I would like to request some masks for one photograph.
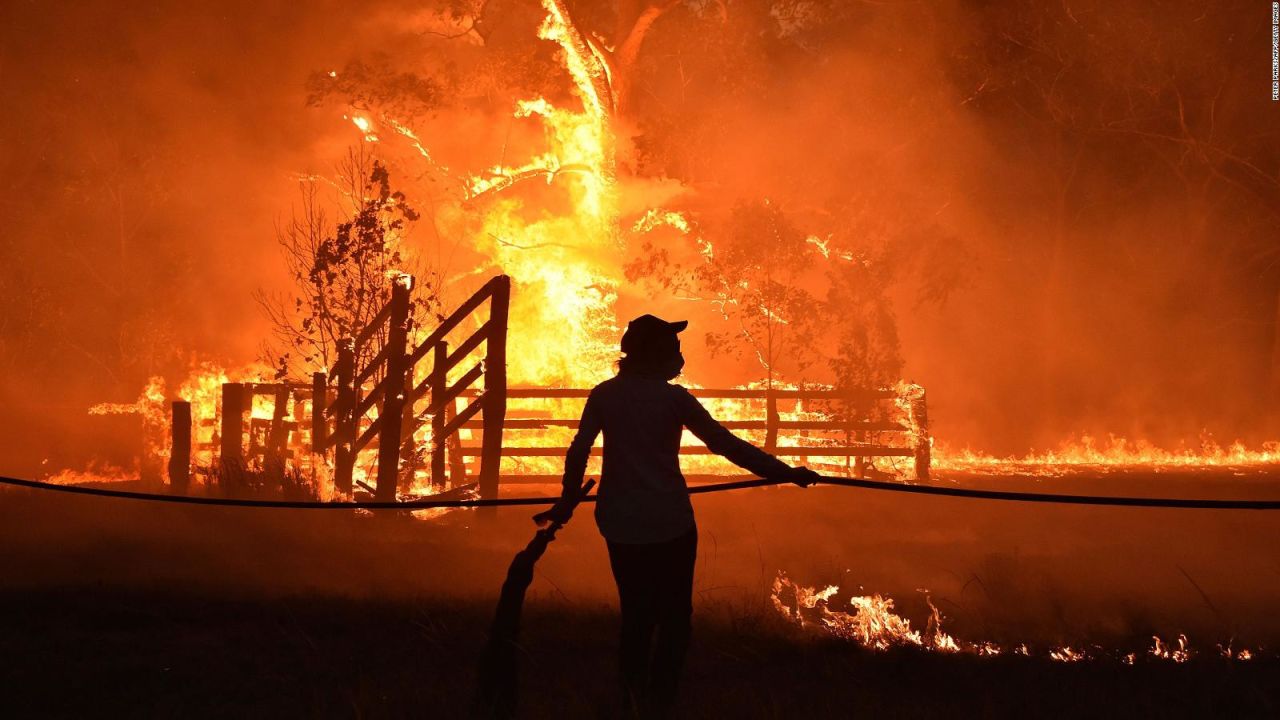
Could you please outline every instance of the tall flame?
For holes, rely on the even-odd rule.
[[[559,43],[581,110],[561,108],[541,97],[518,102],[513,116],[538,120],[544,128],[547,149],[522,164],[496,167],[469,182],[470,206],[486,205],[476,246],[517,283],[511,311],[510,343],[523,350],[509,357],[508,368],[513,383],[548,385],[582,384],[600,380],[608,371],[613,350],[603,339],[615,335],[613,307],[620,275],[617,242],[618,188],[614,178],[609,114],[612,104],[599,62],[567,19],[561,2],[543,0],[547,15],[538,36]],[[522,196],[505,191],[529,179],[539,179],[566,195],[569,202],[559,211],[529,206]]]
[[[570,79],[571,107],[562,107],[540,96],[519,101],[511,116],[540,124],[544,145],[521,162],[496,166],[465,180],[462,213],[475,248],[515,281],[509,329],[508,375],[513,385],[589,386],[609,375],[615,354],[617,289],[622,281],[621,207],[627,207],[615,172],[615,98],[609,61],[574,25],[564,0],[540,0],[546,15],[538,31],[539,38],[558,44],[560,59]],[[1080,467],[1193,467],[1272,464],[1280,461],[1280,448],[1274,443],[1253,451],[1237,443],[1223,448],[1209,441],[1192,450],[1165,451],[1145,443],[1113,438],[1106,444],[1086,438],[1058,449],[1021,458],[1002,458],[940,446],[933,449],[933,466],[936,470],[993,473],[1064,474]],[[192,401],[199,443],[210,446],[221,382],[266,378],[270,372],[260,367],[231,374],[219,368],[202,367],[170,395]],[[96,406],[93,411],[140,414],[155,458],[168,456],[168,413],[164,383],[156,379],[135,403]],[[378,115],[376,124],[366,113],[352,110],[346,117],[366,142],[379,142],[378,127],[405,140],[435,170],[444,171],[415,132],[393,118]],[[653,208],[631,224],[630,231],[641,235],[663,225],[693,237],[705,257],[714,257],[715,250],[684,214]],[[911,436],[927,448],[927,430],[916,423],[912,408],[922,392],[918,385],[899,384],[897,406]],[[713,406],[720,416],[737,420],[760,408]],[[809,463],[827,472],[840,472],[839,459],[809,455]],[[685,464],[695,472],[719,470],[713,458],[693,457]],[[820,412],[799,406],[788,419],[827,419]],[[822,238],[806,239],[826,258],[838,257]],[[253,417],[270,418],[270,399],[251,408]],[[882,614],[890,610],[870,602],[865,611]],[[821,444],[819,438],[798,438],[797,444]],[[556,416],[574,413],[568,406],[556,408]],[[536,200],[550,193],[555,202]]]

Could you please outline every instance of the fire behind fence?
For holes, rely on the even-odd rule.
[[[510,278],[496,275],[420,341],[411,338],[409,325],[412,279],[405,275],[396,282],[391,299],[367,327],[341,345],[338,360],[329,372],[315,372],[311,382],[222,383],[219,403],[196,414],[189,400],[172,403],[172,440],[169,470],[172,491],[186,493],[193,473],[203,473],[229,495],[241,494],[255,484],[268,488],[283,486],[291,476],[331,481],[334,491],[346,494],[360,487],[384,502],[417,490],[433,492],[476,484],[481,498],[497,498],[499,483],[556,482],[559,478],[558,460],[564,453],[589,390],[581,388],[508,388],[505,369]],[[856,477],[907,475],[927,481],[931,454],[924,391],[917,386],[903,385],[897,389],[765,388],[692,389],[731,430],[746,434],[770,452],[833,473]],[[693,482],[721,479],[736,474],[697,443],[681,446]],[[465,335],[451,347],[451,333]],[[368,345],[386,338],[376,352]]]

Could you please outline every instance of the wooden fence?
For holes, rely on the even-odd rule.
[[[860,477],[886,475],[872,466],[875,458],[900,458],[909,462],[918,481],[929,479],[930,448],[924,394],[912,399],[905,411],[897,409],[898,394],[892,390],[864,390],[736,389],[690,389],[691,394],[700,399],[715,401],[736,401],[735,419],[721,419],[721,423],[732,431],[764,431],[763,449],[787,460],[838,459],[844,461],[839,467],[827,466],[820,469]],[[568,445],[533,444],[528,438],[531,433],[545,434],[550,429],[577,430],[580,410],[590,390],[586,389],[538,388],[509,388],[507,398],[513,401],[574,401],[572,417],[550,417],[536,410],[525,414],[509,407],[503,424],[507,439],[501,450],[504,458],[563,458]],[[819,403],[845,419],[784,419],[778,405],[789,402],[809,406],[809,415],[817,415],[812,406]],[[503,483],[532,483],[559,482],[560,475],[553,467],[544,472],[504,472],[501,477]],[[685,473],[690,482],[724,480],[726,473]],[[696,456],[712,454],[704,445],[685,445],[680,448],[681,455]],[[476,456],[481,449],[463,444],[457,451],[463,459]],[[744,419],[743,406],[756,406],[761,409],[756,417]],[[483,431],[483,422],[469,422],[463,428]],[[874,414],[886,417],[899,415],[901,419],[872,419],[866,416]]]
[[[426,338],[414,344],[408,337],[408,324],[411,281],[397,282],[387,306],[363,332],[342,348],[333,373],[337,383],[330,384],[330,374],[316,373],[313,377],[313,422],[313,448],[316,453],[335,450],[335,486],[344,492],[352,489],[352,468],[359,453],[369,448],[378,450],[375,496],[380,501],[394,501],[397,489],[407,486],[415,470],[414,433],[425,424],[431,423],[430,467],[433,484],[444,485],[446,446],[462,425],[481,413],[487,424],[482,444],[479,489],[482,497],[496,497],[506,399],[506,343],[510,280],[507,276],[496,276],[440,323]],[[488,302],[489,316],[451,351],[445,338]],[[387,342],[362,369],[354,367],[360,346],[376,335],[385,322]],[[485,355],[455,382],[448,383],[449,372],[483,344]],[[474,399],[454,415],[455,400],[467,391]],[[472,386],[483,380],[483,391],[472,391]],[[366,422],[370,412],[378,414]]]
[[[227,383],[222,386],[220,418],[202,420],[218,426],[214,442],[203,446],[193,438],[191,405],[181,400],[173,404],[173,437],[170,477],[174,492],[186,492],[193,451],[217,447],[221,480],[227,492],[236,493],[245,468],[260,468],[269,483],[283,478],[286,466],[304,467],[318,459],[332,466],[337,490],[352,492],[354,469],[362,452],[377,450],[375,485],[360,483],[382,501],[391,501],[422,470],[436,487],[464,485],[476,477],[481,498],[497,498],[500,483],[558,482],[554,459],[563,456],[568,446],[504,441],[507,432],[524,439],[534,432],[574,431],[587,389],[507,388],[506,343],[510,288],[509,277],[495,276],[420,341],[411,341],[409,329],[412,279],[405,275],[394,283],[391,298],[365,329],[340,345],[337,362],[329,372],[315,372],[310,383]],[[758,407],[761,413],[748,419],[741,408],[722,424],[734,431],[763,432],[764,450],[788,459],[843,460],[843,467],[819,467],[861,477],[879,474],[874,458],[910,459],[918,480],[929,477],[928,427],[923,392],[912,398],[903,412],[896,392],[889,390],[693,389],[695,398]],[[544,409],[509,415],[508,400],[552,402],[565,416],[552,418]],[[537,472],[503,472],[502,458],[525,462],[539,457]],[[253,417],[254,397],[273,398],[271,417]],[[470,319],[476,328],[451,349],[446,338]],[[799,419],[784,419],[779,404],[792,403],[806,410]],[[425,453],[419,449],[414,433],[429,424],[431,441]],[[703,445],[681,446],[681,455],[710,455]],[[483,346],[483,355],[464,373],[454,371]],[[690,473],[691,482],[726,477],[723,473]],[[386,341],[374,354],[362,351],[379,337]],[[487,304],[489,313],[483,321],[472,317]],[[815,419],[818,404],[829,419]],[[371,357],[359,368],[356,357]]]
[[[283,479],[286,466],[305,467],[317,459],[332,465],[337,490],[353,491],[354,470],[362,451],[378,451],[373,493],[379,501],[395,501],[397,490],[410,485],[419,457],[413,434],[426,424],[431,424],[430,477],[437,486],[445,483],[446,448],[457,445],[460,427],[479,418],[486,422],[477,474],[481,497],[496,497],[506,401],[506,343],[510,282],[507,276],[495,276],[420,341],[411,341],[409,330],[412,278],[404,275],[394,283],[389,301],[360,333],[339,345],[337,362],[329,372],[315,372],[310,383],[223,383],[217,418],[193,419],[189,401],[173,402],[170,477],[173,492],[186,492],[195,451],[217,451],[217,474],[225,492],[238,495],[251,471],[264,474],[265,485]],[[487,304],[488,316],[451,351],[446,338]],[[471,368],[450,384],[450,371],[483,346],[483,354]],[[271,418],[254,417],[254,398],[263,395],[273,398]],[[200,443],[194,429],[216,424],[213,442]],[[386,338],[375,354],[362,353],[367,343]],[[456,401],[465,395],[471,402],[455,413]],[[454,466],[459,480],[465,475],[459,460]],[[356,360],[370,354],[367,363]],[[309,406],[309,423],[303,416]]]
[[[296,383],[246,383],[223,383],[217,417],[194,418],[190,401],[177,400],[172,403],[172,439],[169,471],[171,490],[184,494],[189,486],[193,455],[198,452],[218,454],[217,479],[229,495],[243,494],[248,476],[247,469],[260,468],[266,484],[277,484],[282,480],[287,466],[305,463],[309,457],[314,430],[298,422],[301,407],[312,402],[313,387]],[[254,400],[259,397],[272,398],[272,409],[268,418],[253,415]],[[201,441],[202,430],[211,430],[212,441]]]

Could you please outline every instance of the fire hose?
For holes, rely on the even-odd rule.
[[[425,499],[396,502],[376,501],[337,501],[327,502],[247,499],[172,495],[57,484],[0,476],[0,485],[4,485],[72,494],[165,503],[231,507],[320,510],[407,510],[437,508],[466,508],[547,505],[555,504],[560,497],[471,498],[463,499]],[[983,500],[1118,507],[1225,510],[1280,510],[1280,500],[1210,499],[1082,495],[991,490],[822,476],[817,484],[881,491]],[[787,484],[792,481],[784,479],[753,479],[691,486],[687,492],[692,495]],[[597,495],[586,495],[581,502],[595,502]]]
[[[547,526],[537,531],[524,550],[517,553],[510,565],[500,593],[488,640],[482,652],[479,673],[479,683],[474,716],[488,718],[508,718],[515,717],[520,648],[518,642],[521,612],[526,593],[533,580],[535,564],[569,519],[563,517],[548,521]],[[570,494],[568,501],[570,511],[586,498],[595,484],[595,480],[587,480],[577,493]]]

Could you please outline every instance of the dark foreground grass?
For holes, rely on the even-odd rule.
[[[0,699],[4,717],[466,717],[475,683],[474,669],[492,609],[487,601],[436,600],[270,599],[80,588],[10,593],[1,596]],[[1206,657],[1183,665],[1141,661],[1133,668],[1113,661],[1064,664],[1024,657],[984,659],[907,651],[875,653],[788,626],[764,607],[746,609],[723,606],[700,609],[684,689],[682,718],[983,717],[1276,717],[1280,710],[1280,664],[1273,660],[1233,663]],[[521,706],[524,717],[614,717],[614,614],[609,605],[575,606],[540,598],[526,610]]]

